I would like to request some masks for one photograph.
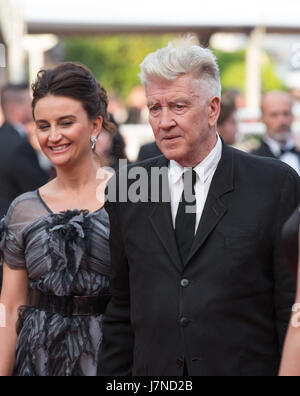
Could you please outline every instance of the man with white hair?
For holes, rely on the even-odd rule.
[[[220,111],[221,83],[216,59],[211,51],[185,41],[177,47],[171,45],[148,56],[141,66],[141,77],[146,89],[151,123],[157,144],[164,155],[121,171],[110,181],[106,206],[112,227],[110,236],[112,271],[111,283],[112,299],[105,316],[101,371],[104,376],[202,376],[277,375],[282,347],[295,294],[295,283],[284,258],[280,241],[282,226],[298,204],[300,196],[298,175],[287,165],[272,159],[265,159],[245,154],[226,145],[218,135],[216,127]],[[140,201],[132,195],[140,182]],[[116,198],[109,192],[117,185]]]

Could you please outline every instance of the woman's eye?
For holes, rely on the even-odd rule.
[[[69,127],[73,125],[73,123],[71,122],[65,122],[67,123],[62,123],[61,126],[64,127]]]
[[[45,125],[43,126],[38,126],[38,129],[42,131],[44,131],[48,129],[50,127]]]

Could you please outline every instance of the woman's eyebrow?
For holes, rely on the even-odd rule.
[[[57,119],[56,121],[58,122],[68,119],[76,119],[76,116],[72,115],[65,115],[67,116],[63,116]],[[49,121],[45,120],[36,120],[36,123],[49,123]]]
[[[48,123],[48,121],[46,120],[37,120],[34,122],[39,123]]]
[[[58,119],[56,120],[58,121],[62,121],[66,119],[76,119],[76,116],[72,115],[68,115],[61,117]]]

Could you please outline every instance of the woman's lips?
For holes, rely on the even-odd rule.
[[[51,152],[51,153],[56,154],[60,154],[64,153],[69,150],[69,149],[71,145],[72,144],[67,144],[63,145],[50,147],[49,148]]]

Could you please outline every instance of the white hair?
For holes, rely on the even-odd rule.
[[[140,79],[146,88],[149,81],[154,78],[159,78],[165,80],[174,80],[181,76],[190,74],[202,82],[203,88],[209,97],[216,96],[221,98],[221,86],[219,69],[216,57],[210,49],[204,48],[198,45],[193,44],[194,38],[189,37],[181,40],[176,45],[172,42],[166,47],[148,55],[140,66],[141,68]]]

